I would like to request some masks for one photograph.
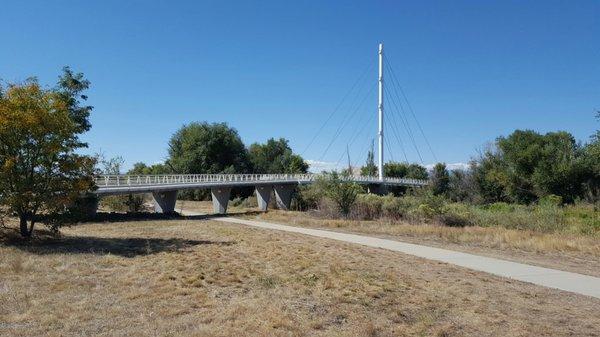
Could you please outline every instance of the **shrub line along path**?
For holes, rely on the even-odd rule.
[[[260,221],[256,221],[227,217],[210,218],[216,221],[238,224],[267,229],[296,233],[346,242],[372,247],[385,249],[471,269],[538,285],[593,297],[600,299],[600,278],[581,274],[519,263],[450,250],[361,235],[343,233],[325,230],[312,229],[278,224]],[[185,212],[186,215],[202,215],[199,213]]]

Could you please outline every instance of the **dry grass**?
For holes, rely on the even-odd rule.
[[[527,230],[508,229],[499,227],[450,227],[424,224],[418,225],[401,222],[391,222],[383,220],[367,221],[331,219],[323,219],[304,212],[292,212],[271,211],[251,217],[298,226],[321,228],[394,238],[404,241],[418,243],[502,258],[592,275],[600,276],[600,246],[597,238],[583,235],[560,233],[546,233]]]
[[[91,224],[65,229],[62,239],[40,238],[26,245],[6,238],[0,246],[0,336],[50,335],[151,336],[302,336],[307,335],[324,336],[594,336],[600,331],[600,319],[597,314],[598,300],[521,283],[396,253],[305,236],[261,230],[203,220],[168,220]]]

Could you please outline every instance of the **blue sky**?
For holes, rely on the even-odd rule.
[[[397,124],[398,137],[393,136],[390,124],[385,124],[391,155],[396,161],[404,159],[398,140],[404,145],[407,159],[419,162],[418,149],[425,164],[439,160],[449,163],[467,162],[485,144],[520,127],[541,131],[567,130],[583,142],[599,127],[592,116],[600,107],[600,2],[596,1],[260,1],[229,2],[225,1],[10,1],[2,4],[0,15],[0,78],[15,82],[35,75],[45,84],[53,84],[64,64],[84,73],[92,83],[89,102],[95,107],[92,117],[93,129],[84,137],[90,144],[90,152],[103,152],[108,156],[123,155],[128,167],[135,162],[158,163],[166,157],[168,138],[182,125],[193,121],[226,122],[237,129],[245,143],[262,142],[271,137],[284,137],[307,159],[335,164],[342,158],[347,144],[355,137],[350,153],[352,162],[363,163],[370,140],[376,136],[376,95],[367,91],[377,81],[374,66],[380,41],[435,154],[430,152],[409,111],[404,111],[413,131],[414,145],[401,122]],[[366,75],[308,149],[307,144],[364,71]],[[357,110],[326,153],[337,127]],[[352,105],[365,96],[363,106]]]

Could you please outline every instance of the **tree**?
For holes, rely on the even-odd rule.
[[[428,178],[428,173],[426,168],[418,164],[410,164],[407,169],[406,179],[407,178],[416,179],[427,180]]]
[[[372,140],[371,144],[371,148],[367,154],[366,166],[361,167],[361,175],[366,176],[376,176],[377,174],[377,166],[375,165],[374,158],[374,143]]]
[[[457,202],[465,202],[476,203],[480,201],[477,185],[474,178],[473,169],[464,170],[460,169],[457,169],[450,172],[448,190],[447,194],[450,200]]]
[[[568,202],[572,201],[582,194],[583,184],[586,175],[584,163],[579,160],[582,150],[572,135],[564,131],[547,133],[543,135],[531,130],[517,130],[507,137],[499,137],[494,145],[484,152],[476,162],[474,169],[475,178],[485,201],[489,202],[502,201],[508,201],[524,203],[530,203],[550,194],[558,195]]]
[[[163,163],[155,164],[149,166],[142,162],[138,162],[134,164],[132,169],[128,171],[128,174],[133,175],[153,175],[168,174],[169,172],[168,168]]]
[[[249,146],[249,158],[255,173],[306,173],[308,170],[308,164],[298,155],[293,153],[286,139],[281,138],[278,140],[271,138],[264,144],[255,143]]]
[[[434,195],[444,195],[448,193],[449,189],[450,180],[450,176],[445,164],[443,163],[437,163],[434,167],[432,171],[432,191]]]
[[[76,74],[66,67],[55,88],[43,89],[35,78],[31,78],[20,84],[9,84],[5,90],[0,90],[0,203],[19,216],[21,236],[30,237],[41,213],[54,219],[47,223],[54,231],[69,219],[58,216],[67,214],[68,209],[83,193],[93,188],[93,170],[95,162],[93,158],[76,153],[79,149],[87,147],[86,143],[81,141],[79,136],[90,129],[89,115],[93,107],[81,104],[88,98],[81,93],[89,87],[89,83],[80,72]]]
[[[350,212],[353,205],[355,204],[358,194],[361,190],[360,186],[348,179],[348,176],[341,176],[336,172],[332,172],[325,177],[322,183],[325,194],[334,201],[342,215],[347,216]]]
[[[385,177],[398,178],[403,178],[407,176],[408,172],[408,166],[410,166],[406,163],[394,162],[389,162],[384,164],[384,173]]]
[[[247,151],[236,130],[230,127],[225,123],[219,123],[209,124],[205,122],[201,123],[197,122],[182,126],[172,137],[169,142],[168,158],[166,162],[167,167],[175,173],[188,174],[195,174],[206,173],[210,174],[225,173],[246,173],[251,171]]]

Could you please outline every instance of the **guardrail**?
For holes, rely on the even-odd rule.
[[[288,182],[309,183],[319,178],[322,174],[167,174],[163,175],[100,175],[95,177],[95,183],[100,188],[105,187],[148,186],[182,184],[223,183],[250,182]],[[385,178],[383,183],[416,186],[423,186],[428,184],[427,180],[412,179],[404,178]],[[358,183],[371,183],[378,184],[382,183],[377,177],[361,176],[350,176],[345,178]]]

